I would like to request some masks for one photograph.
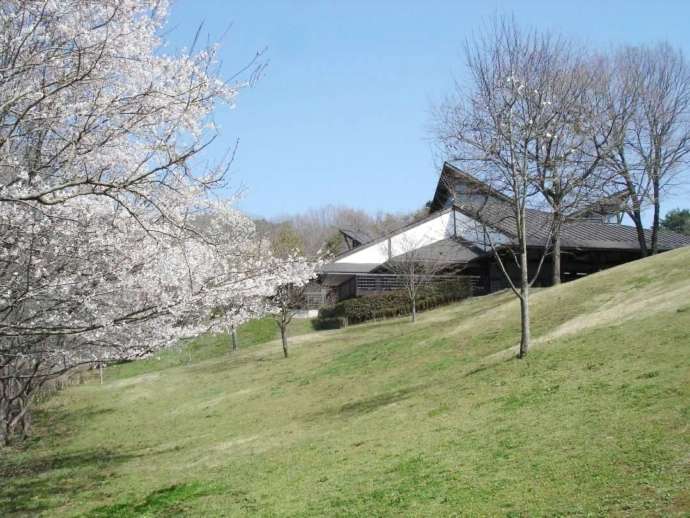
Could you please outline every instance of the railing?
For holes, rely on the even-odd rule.
[[[310,289],[304,293],[304,309],[318,309],[326,305],[332,304],[337,301],[357,296],[364,296],[404,289],[409,283],[407,276],[396,274],[357,274],[337,288],[336,292],[329,288]],[[472,295],[479,295],[485,292],[480,276],[460,275],[446,275],[435,275],[417,276],[419,285],[431,285],[446,282],[470,281]]]
[[[392,274],[358,274],[356,277],[356,295],[363,295],[379,293],[403,289],[409,284],[409,277],[404,275]],[[425,284],[425,285],[446,282],[453,282],[463,279],[469,279],[472,287],[472,294],[478,294],[482,291],[479,276],[439,275],[425,275],[416,277],[418,285]]]
[[[309,291],[304,293],[304,303],[305,309],[318,309],[323,306],[327,304],[333,302],[329,298],[329,290],[325,289],[320,289],[322,290],[316,291],[317,290]]]

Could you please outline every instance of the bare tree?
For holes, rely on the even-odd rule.
[[[398,254],[385,263],[385,268],[400,280],[409,299],[412,322],[416,322],[418,296],[425,287],[430,287],[437,283],[449,280],[447,276],[440,277],[440,273],[450,271],[453,266],[449,258],[452,253],[453,243],[447,240],[443,240],[430,244],[421,241],[403,237],[403,241],[396,246]]]
[[[607,134],[612,147],[605,164],[614,179],[614,186],[627,190],[628,198],[626,212],[636,226],[642,256],[656,253],[660,220],[660,201],[666,190],[671,187],[678,174],[686,163],[690,147],[690,69],[682,53],[663,43],[654,46],[624,47],[611,58],[602,60],[608,65],[599,93],[606,105],[605,117],[600,120],[599,134]],[[651,238],[647,240],[643,223],[643,212],[646,207],[652,207],[652,219]]]
[[[543,131],[553,114],[548,101],[541,92],[542,71],[556,65],[554,58],[565,45],[562,40],[547,35],[521,31],[511,18],[494,20],[488,31],[466,45],[467,67],[471,77],[471,88],[467,90],[457,84],[456,92],[439,111],[438,138],[454,161],[471,166],[473,172],[488,188],[484,202],[475,206],[476,217],[483,227],[480,232],[491,249],[510,288],[520,301],[521,337],[518,357],[523,358],[527,354],[530,340],[529,291],[538,277],[552,240],[554,227],[552,218],[541,218],[529,225],[530,208],[543,207],[543,199],[536,187],[540,178],[540,167],[536,159],[537,149],[547,136]],[[515,279],[509,274],[506,260],[512,258],[520,278]],[[538,250],[536,262],[531,270],[528,255],[529,248]],[[497,228],[503,229],[503,233],[496,233]]]
[[[351,230],[373,239],[384,235],[407,224],[426,216],[429,213],[422,208],[408,213],[393,213],[379,212],[373,215],[361,210],[343,206],[326,205],[321,207],[311,209],[299,214],[282,216],[273,221],[260,220],[256,222],[259,230],[273,241],[280,237],[280,231],[285,229],[286,224],[293,231],[300,243],[293,243],[293,248],[298,248],[310,257],[325,250],[335,254],[341,252],[343,247],[342,237],[339,230]]]
[[[537,120],[541,120],[541,126],[536,133],[534,160],[537,172],[536,185],[552,214],[553,234],[551,258],[552,268],[552,286],[561,283],[561,229],[567,219],[603,196],[606,177],[601,172],[601,163],[607,151],[608,135],[594,131],[602,109],[601,103],[597,103],[596,88],[597,71],[583,51],[565,43],[545,49],[553,54],[536,69],[530,83],[539,86],[534,91],[536,104],[541,102],[545,108]]]

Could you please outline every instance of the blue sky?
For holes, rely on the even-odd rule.
[[[269,63],[259,83],[239,95],[235,109],[222,111],[215,118],[222,128],[221,138],[209,152],[219,155],[238,138],[240,142],[232,173],[232,185],[245,191],[239,207],[254,216],[274,217],[328,204],[342,204],[370,211],[407,211],[421,206],[432,196],[439,170],[439,159],[433,155],[429,132],[430,108],[450,89],[454,78],[463,79],[462,43],[493,14],[513,13],[520,24],[561,32],[582,42],[598,46],[667,40],[690,56],[690,2],[598,1],[391,1],[377,1],[177,0],[171,10],[169,39],[173,48],[189,45],[200,23],[204,23],[202,34],[214,40],[222,37],[222,71],[227,78],[252,59],[257,50],[267,48],[263,59]],[[690,206],[689,188],[683,194],[666,200],[665,209]]]

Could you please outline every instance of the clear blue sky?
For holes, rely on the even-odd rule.
[[[222,139],[210,152],[219,153],[239,137],[240,143],[233,169],[233,186],[247,189],[239,207],[255,216],[273,217],[327,204],[343,204],[370,211],[407,211],[421,206],[432,196],[438,173],[438,161],[433,155],[429,139],[430,107],[450,89],[454,77],[463,79],[462,41],[494,14],[513,13],[519,23],[560,32],[595,46],[667,40],[690,56],[690,2],[678,1],[655,5],[650,1],[468,1],[342,0],[338,1],[206,0],[178,0],[173,6],[169,24],[171,44],[175,47],[189,45],[200,22],[204,23],[202,34],[217,40],[232,23],[222,42],[223,72],[227,78],[242,67],[260,49],[267,48],[264,58],[270,63],[259,83],[239,95],[235,109],[218,114],[217,120],[222,127]],[[682,195],[666,200],[665,209],[681,206],[690,208],[689,189]]]

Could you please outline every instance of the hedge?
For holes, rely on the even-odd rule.
[[[315,330],[319,330],[338,329],[347,326],[347,319],[343,317],[334,317],[322,318],[318,317],[312,321],[312,325]]]
[[[410,314],[411,306],[406,290],[397,290],[381,294],[358,297],[341,301],[332,306],[327,306],[320,309],[318,316],[313,322],[315,329],[330,329],[363,322],[370,320],[395,317]],[[421,311],[466,298],[472,295],[472,288],[470,280],[460,278],[456,281],[446,282],[431,286],[424,286],[419,289],[416,302],[417,311]]]

